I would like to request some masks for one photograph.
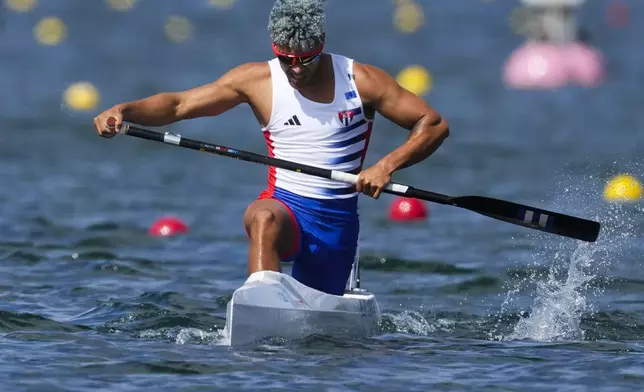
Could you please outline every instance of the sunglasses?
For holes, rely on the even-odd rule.
[[[323,50],[323,44],[317,49],[297,55],[281,53],[273,43],[272,45],[273,51],[281,63],[289,66],[293,66],[297,64],[304,66],[307,66],[317,61],[320,57]]]

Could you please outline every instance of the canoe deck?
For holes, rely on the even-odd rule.
[[[332,295],[316,290],[302,284],[289,275],[272,271],[260,271],[249,276],[244,285],[237,289],[227,305],[225,335],[230,341],[231,346],[250,343],[270,337],[276,337],[291,340],[301,339],[314,334],[349,337],[370,336],[378,330],[380,318],[380,311],[374,294],[359,289],[345,292],[342,296]]]

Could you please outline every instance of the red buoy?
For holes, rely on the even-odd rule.
[[[609,25],[613,27],[623,27],[629,24],[630,20],[630,8],[627,2],[621,0],[619,1],[612,1],[614,2],[608,6],[606,13],[606,18]]]
[[[162,217],[155,221],[150,227],[147,233],[153,236],[171,236],[179,234],[183,234],[188,232],[188,227],[183,221],[176,217]]]
[[[426,219],[428,216],[428,209],[423,201],[413,198],[407,198],[398,196],[394,199],[390,205],[389,210],[389,218],[394,221],[412,221]]]

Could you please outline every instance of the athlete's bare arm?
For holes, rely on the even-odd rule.
[[[369,105],[386,118],[400,126],[411,131],[405,143],[380,160],[379,164],[388,175],[398,170],[410,166],[427,158],[440,146],[449,133],[449,128],[447,123],[436,110],[427,104],[424,100],[400,86],[391,76],[384,71],[376,67],[355,62],[354,68],[355,79],[361,97],[365,105]]]
[[[116,120],[116,129],[120,129],[121,123],[125,121],[147,126],[164,126],[182,120],[193,118],[219,115],[243,103],[249,103],[258,117],[266,117],[265,112],[270,113],[270,107],[267,111],[264,104],[259,98],[258,89],[266,85],[265,80],[270,81],[270,73],[269,66],[265,63],[250,63],[244,64],[230,70],[214,82],[184,91],[161,93],[139,100],[118,104],[107,110],[95,118],[95,125],[100,135],[109,137],[115,134],[115,126],[108,124],[107,119],[113,116]]]

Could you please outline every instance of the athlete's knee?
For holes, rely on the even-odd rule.
[[[277,239],[281,229],[281,225],[277,216],[274,212],[269,209],[261,209],[253,212],[249,220],[247,230],[251,238],[257,235],[268,236]]]

